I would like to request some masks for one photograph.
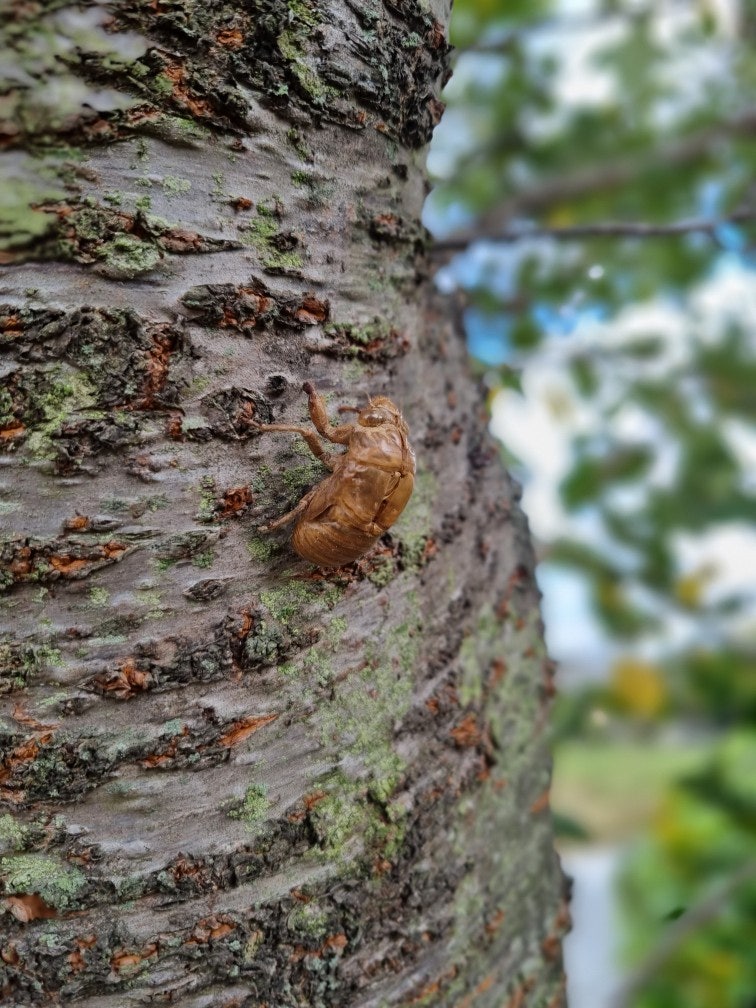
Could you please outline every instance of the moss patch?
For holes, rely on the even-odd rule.
[[[23,688],[34,676],[44,674],[51,668],[64,664],[60,650],[48,644],[33,645],[7,637],[0,640],[0,694],[13,689]],[[0,588],[4,587],[0,581]]]
[[[379,556],[372,564],[367,575],[368,579],[375,585],[381,589],[391,582],[396,575],[396,566],[392,556]]]
[[[310,810],[310,823],[319,842],[321,855],[327,860],[340,862],[362,852],[368,860],[377,856],[390,859],[398,853],[405,835],[405,810],[395,804],[380,802],[364,787],[340,773],[335,773],[321,783],[329,793]]]
[[[357,800],[351,792],[353,788],[345,778],[338,776],[325,783],[335,791],[318,802],[310,814],[310,820],[323,852],[330,859],[339,860],[345,857],[349,848],[361,842],[364,837],[370,822],[370,811],[366,804]]]
[[[310,461],[298,465],[289,467],[281,474],[290,499],[295,502],[299,500],[310,489],[327,475],[321,463]]]

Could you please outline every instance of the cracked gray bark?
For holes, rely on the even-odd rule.
[[[19,64],[7,88],[2,170],[21,202],[4,225],[1,280],[0,705],[0,988],[4,1004],[240,1006],[453,1006],[461,1008],[564,1004],[560,938],[569,920],[548,812],[549,763],[545,740],[552,671],[542,646],[531,549],[516,493],[487,437],[483,394],[467,372],[464,343],[430,281],[419,217],[425,192],[423,165],[446,65],[446,4],[267,1],[212,4],[152,3],[17,5],[6,42]],[[290,552],[285,533],[262,537],[256,529],[292,506],[325,472],[289,435],[257,435],[251,420],[300,422],[306,419],[305,380],[328,395],[331,409],[382,393],[402,405],[419,461],[416,491],[401,520],[360,563],[320,572]]]

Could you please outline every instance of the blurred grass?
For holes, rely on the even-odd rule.
[[[552,791],[552,805],[561,846],[580,838],[598,843],[622,842],[631,838],[649,825],[658,809],[667,790],[674,781],[702,769],[711,751],[710,742],[685,743],[677,741],[667,744],[632,742],[589,741],[577,739],[561,742],[556,753]]]

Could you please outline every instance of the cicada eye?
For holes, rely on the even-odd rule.
[[[360,414],[359,423],[364,426],[373,427],[378,426],[386,422],[387,417],[384,411],[380,410],[366,410]]]

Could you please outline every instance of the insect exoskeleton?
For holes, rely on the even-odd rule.
[[[257,430],[294,432],[301,435],[314,455],[330,470],[330,474],[308,492],[292,510],[260,530],[271,531],[296,520],[291,542],[294,549],[301,557],[321,566],[340,566],[358,559],[387,531],[400,515],[412,494],[415,470],[415,456],[409,441],[408,427],[398,407],[388,398],[380,396],[370,399],[366,408],[342,407],[341,412],[355,412],[356,421],[334,427],[329,423],[324,400],[307,381],[302,388],[307,393],[310,417],[317,432],[299,425],[279,424],[256,424]],[[317,434],[335,444],[344,445],[347,451],[337,455],[326,451]]]

